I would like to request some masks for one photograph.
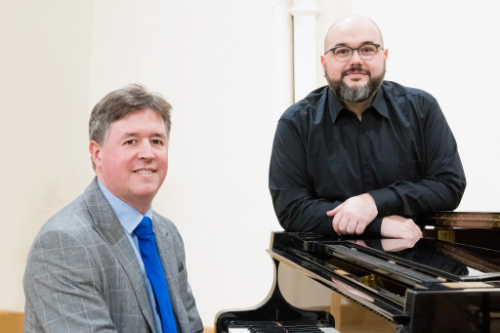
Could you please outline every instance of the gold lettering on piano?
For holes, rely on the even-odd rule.
[[[457,289],[461,289],[465,288],[469,289],[480,288],[492,288],[493,286],[489,284],[481,282],[452,282],[448,283],[443,283],[441,284],[449,288]]]

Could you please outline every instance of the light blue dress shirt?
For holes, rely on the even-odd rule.
[[[129,205],[119,199],[109,191],[105,187],[98,179],[99,187],[110,204],[123,228],[133,248],[140,266],[147,290],[153,312],[157,330],[158,333],[163,333],[162,328],[161,319],[157,311],[156,301],[150,281],[145,270],[144,264],[139,249],[138,240],[134,232],[135,229],[146,215],[148,217],[152,220],[152,210],[151,206],[145,216]]]

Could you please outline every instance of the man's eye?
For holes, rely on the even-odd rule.
[[[154,139],[153,142],[155,144],[163,145],[163,141],[156,139]]]
[[[350,51],[347,49],[338,49],[336,53],[340,55],[344,55],[348,53]]]
[[[132,139],[130,140],[125,141],[126,146],[127,145],[130,145],[134,143],[134,140]]]

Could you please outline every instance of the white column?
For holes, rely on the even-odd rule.
[[[293,33],[291,16],[287,7],[283,0],[279,0],[272,8],[272,67],[273,89],[273,109],[276,114],[277,120],[285,110],[294,102],[293,97],[293,58],[292,37]]]
[[[302,99],[309,93],[316,88],[316,16],[319,12],[319,8],[316,5],[316,0],[294,0],[294,5],[290,11],[293,16],[294,26],[294,93],[295,101]]]
[[[273,109],[275,116],[276,122],[287,108],[294,103],[293,94],[293,49],[292,45],[293,35],[292,18],[288,8],[283,0],[279,0],[272,6],[272,47],[271,51],[272,57],[272,73]],[[271,230],[276,231],[282,231],[283,229],[276,218],[272,220]]]

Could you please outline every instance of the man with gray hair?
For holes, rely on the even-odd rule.
[[[184,247],[181,236],[172,222],[153,211],[151,204],[167,173],[171,106],[159,95],[147,91],[141,85],[130,85],[107,94],[93,109],[89,125],[90,143],[89,148],[96,176],[82,195],[51,218],[40,230],[29,253],[23,282],[26,297],[25,314],[25,332],[135,332],[186,333],[201,332],[203,328],[187,278]]]
[[[435,98],[421,90],[408,88],[396,83],[384,80],[388,52],[385,48],[381,32],[375,23],[366,17],[350,16],[339,20],[327,31],[321,62],[328,85],[316,90],[289,108],[279,120],[274,141],[270,168],[269,185],[277,217],[286,231],[312,231],[327,233],[334,231],[340,235],[366,235],[380,237],[418,239],[423,235],[412,219],[421,214],[456,209],[466,188],[466,180],[453,135]]]

